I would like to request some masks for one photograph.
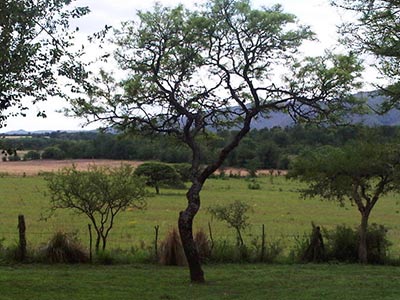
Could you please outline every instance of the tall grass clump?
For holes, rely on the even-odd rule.
[[[185,255],[181,244],[180,237],[178,233],[176,228],[173,228],[167,235],[165,239],[162,242],[160,247],[159,260],[160,264],[165,265],[170,265],[183,266],[187,264]]]
[[[85,263],[89,261],[89,257],[87,253],[82,246],[74,236],[74,235],[59,231],[52,237],[48,243],[42,250],[43,257],[45,262],[52,263]]]

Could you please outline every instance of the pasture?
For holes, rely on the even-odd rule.
[[[379,266],[343,265],[266,265],[262,264],[252,265],[243,264],[221,265],[209,265],[204,267],[207,281],[206,285],[193,285],[188,283],[187,269],[180,267],[164,267],[146,264],[142,265],[109,266],[67,265],[27,265],[8,267],[1,267],[0,272],[0,288],[2,292],[1,299],[7,300],[16,299],[27,300],[33,299],[50,300],[78,299],[82,300],[89,299],[107,300],[126,299],[187,299],[200,300],[241,299],[318,300],[322,299],[327,300],[341,299],[352,300],[396,300],[400,298],[400,271],[397,267]]]
[[[250,190],[246,179],[229,178],[208,180],[201,194],[202,200],[202,207],[195,221],[195,229],[203,229],[208,233],[208,223],[211,223],[214,239],[234,239],[234,232],[226,224],[213,220],[206,210],[209,205],[230,203],[236,200],[245,201],[252,206],[252,212],[249,213],[251,228],[245,232],[245,241],[249,242],[261,233],[261,226],[265,223],[267,241],[281,240],[287,250],[293,245],[295,237],[310,231],[312,222],[329,229],[341,224],[357,227],[360,217],[356,207],[348,203],[342,208],[337,203],[312,199],[303,200],[299,198],[300,183],[293,181],[287,181],[284,177],[274,176],[272,182],[270,176],[264,176],[256,179],[261,186],[260,190]],[[42,176],[27,176],[36,175],[40,171],[49,171],[63,166],[51,161],[52,168],[39,163],[36,169],[27,166],[29,162],[4,162],[0,165],[1,171],[10,174],[13,166],[19,172],[25,167],[31,171],[24,176],[4,176],[0,178],[0,237],[6,239],[2,242],[7,245],[15,243],[17,239],[17,214],[25,214],[28,244],[35,247],[47,241],[52,234],[59,230],[77,233],[84,245],[88,245],[87,218],[69,211],[59,211],[49,216],[49,199],[46,193],[46,183]],[[178,213],[186,206],[185,190],[161,189],[161,194],[149,197],[147,211],[127,210],[117,217],[115,226],[111,232],[108,245],[109,249],[117,248],[128,249],[133,246],[151,247],[154,240],[154,226],[160,225],[160,241],[172,227],[176,226]],[[370,223],[382,224],[389,228],[388,237],[392,243],[391,255],[396,258],[400,253],[400,231],[398,195],[389,195],[379,200],[371,215]],[[68,161],[61,164],[75,163],[79,168],[79,162]],[[122,162],[111,161],[114,165]],[[102,165],[108,161],[101,161]]]

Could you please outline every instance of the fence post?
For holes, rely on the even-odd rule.
[[[155,257],[154,255],[155,261],[158,261],[158,241],[159,229],[159,225],[157,225],[154,227],[155,231],[155,236],[154,245]]]
[[[26,244],[27,246],[26,237],[26,227],[24,217],[24,215],[19,215],[18,218],[18,222],[19,238],[18,255],[19,260],[24,261],[26,258]]]
[[[91,264],[92,262],[92,235],[91,224],[88,224],[89,238],[89,260]]]
[[[265,249],[266,251],[265,242],[265,226],[266,225],[262,224],[262,239],[261,244],[262,242],[261,253],[261,262],[263,262],[265,257]]]

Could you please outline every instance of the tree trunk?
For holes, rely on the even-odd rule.
[[[367,233],[368,221],[369,213],[365,211],[361,213],[361,223],[359,231],[359,236],[360,240],[359,243],[358,254],[359,262],[363,264],[367,264],[368,260],[367,245]]]
[[[187,208],[183,211],[180,212],[178,223],[179,230],[182,244],[188,264],[190,272],[190,276],[191,282],[196,283],[205,283],[204,273],[201,267],[199,254],[193,238],[193,220],[198,211],[200,207],[200,195],[199,197],[200,188],[196,189],[193,185],[187,194],[188,204]]]

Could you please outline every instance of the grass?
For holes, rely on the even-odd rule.
[[[53,266],[39,265],[26,265],[0,268],[0,287],[2,300],[15,299],[39,299],[43,300],[52,299],[96,299],[100,300],[113,299],[194,299],[278,299],[282,300],[289,299],[303,300],[320,299],[373,300],[377,299],[386,300],[400,298],[400,269],[393,267],[346,265],[222,265],[205,267],[207,283],[203,285],[193,285],[188,283],[187,269],[180,267],[163,267],[151,265],[110,266],[60,265]]]
[[[330,229],[339,224],[345,224],[354,227],[358,225],[360,217],[356,207],[347,204],[342,208],[336,203],[316,199],[306,200],[299,199],[298,189],[302,186],[296,181],[288,181],[282,177],[274,177],[273,185],[268,176],[256,179],[262,188],[258,190],[248,190],[248,182],[244,179],[212,179],[207,182],[201,194],[202,200],[202,207],[195,221],[194,228],[202,228],[208,231],[207,223],[211,221],[214,238],[229,238],[234,239],[234,232],[223,223],[215,220],[211,220],[211,216],[206,212],[206,208],[215,203],[222,204],[232,202],[236,200],[245,201],[251,205],[253,211],[250,216],[251,229],[245,232],[245,238],[248,242],[257,235],[261,234],[261,225],[265,223],[267,239],[272,240],[282,239],[289,248],[293,243],[293,237],[310,231],[312,220],[316,224]],[[28,177],[6,177],[0,178],[0,236],[6,239],[4,243],[9,245],[15,243],[18,235],[16,227],[18,214],[24,214],[27,228],[27,239],[31,246],[36,246],[47,241],[57,231],[76,232],[85,246],[88,240],[87,224],[88,220],[85,216],[72,213],[68,211],[59,211],[45,222],[42,218],[48,209],[49,199],[45,194],[46,184],[42,177]],[[148,209],[144,211],[127,211],[118,216],[115,226],[110,234],[108,249],[117,248],[129,249],[132,245],[137,245],[142,241],[147,245],[152,245],[154,238],[154,226],[160,225],[160,241],[164,238],[166,233],[173,227],[177,225],[178,212],[186,207],[185,190],[175,190],[161,189],[161,195],[148,198]],[[388,236],[393,243],[392,254],[397,257],[400,253],[400,233],[399,208],[396,202],[398,195],[389,195],[379,200],[371,215],[370,221],[387,226],[390,230]]]

